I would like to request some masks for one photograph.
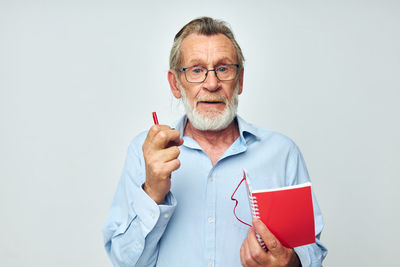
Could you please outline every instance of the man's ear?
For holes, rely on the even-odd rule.
[[[238,94],[240,95],[242,93],[243,87],[244,69],[245,68],[242,68],[239,75],[239,85]]]
[[[181,98],[181,93],[178,87],[178,83],[177,79],[179,78],[174,74],[176,74],[173,70],[169,70],[168,73],[168,83],[169,81],[171,91],[175,98]]]

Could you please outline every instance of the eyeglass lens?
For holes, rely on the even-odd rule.
[[[215,71],[216,75],[219,80],[224,81],[232,80],[236,77],[237,73],[237,65],[222,65],[215,68],[216,69],[209,70],[204,67],[197,66],[188,68],[185,71],[185,75],[188,82],[203,82],[206,78],[209,71]]]

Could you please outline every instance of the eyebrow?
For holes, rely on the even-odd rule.
[[[225,64],[233,64],[232,60],[228,57],[221,57],[214,66],[217,66]],[[188,65],[192,66],[196,66],[200,65],[204,66],[207,64],[203,64],[203,61],[198,59],[194,59],[190,61],[189,61]]]
[[[195,59],[190,61],[189,61],[188,65],[192,66],[203,65],[204,65],[201,60]]]

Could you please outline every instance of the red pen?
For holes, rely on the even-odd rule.
[[[159,124],[156,112],[152,112],[153,120],[155,125],[158,125]]]

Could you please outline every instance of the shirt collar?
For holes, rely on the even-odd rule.
[[[255,126],[250,123],[247,122],[239,116],[237,115],[235,119],[237,120],[239,128],[240,136],[240,137],[243,142],[243,143],[247,144],[255,139],[258,140],[260,139],[260,134],[258,130]],[[183,137],[183,132],[188,120],[187,116],[185,115],[184,115],[177,121],[171,125],[171,127],[177,129],[180,133],[182,139]]]

